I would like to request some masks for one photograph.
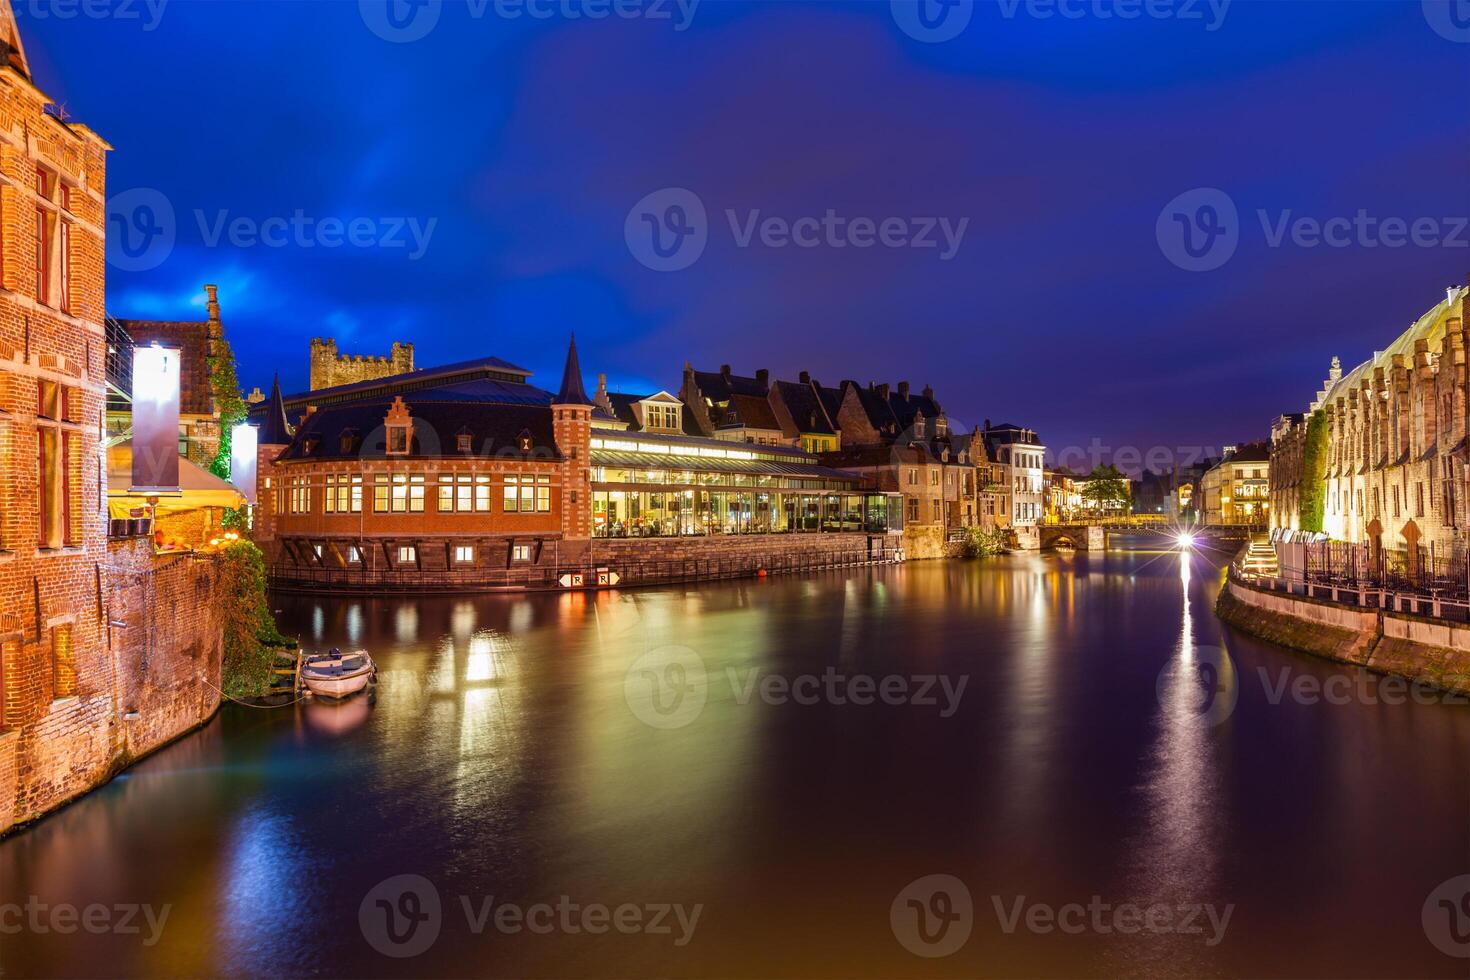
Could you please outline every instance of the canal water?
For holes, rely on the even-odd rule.
[[[1470,872],[1470,706],[1417,702],[1396,687],[1228,632],[1211,611],[1223,575],[1218,557],[1161,550],[1148,538],[1105,554],[1033,555],[599,594],[376,599],[276,597],[282,626],[313,647],[366,645],[382,668],[376,700],[262,709],[229,704],[215,721],[58,814],[0,843],[0,971],[6,976],[208,975],[618,977],[1089,977],[1094,976],[1465,977],[1470,914],[1452,879]]]

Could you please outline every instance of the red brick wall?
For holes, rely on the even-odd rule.
[[[105,144],[83,125],[64,125],[42,111],[49,99],[13,68],[0,68],[0,279],[0,659],[4,720],[0,732],[0,831],[47,811],[100,783],[124,761],[208,717],[214,703],[199,671],[218,625],[210,620],[208,591],[182,572],[114,578],[113,560],[152,563],[150,543],[133,541],[109,551],[102,505],[103,468],[98,446],[104,400]],[[71,409],[60,427],[72,444],[69,540],[61,547],[41,548],[38,391],[48,381],[71,389]],[[36,207],[71,225],[70,312],[42,303],[36,288]],[[109,643],[104,621],[109,602],[139,608],[160,598],[175,597],[169,628],[152,636],[153,649],[140,660],[128,641]],[[59,303],[59,233],[52,232],[50,302]],[[120,700],[133,677],[140,722],[125,721]],[[50,201],[37,198],[36,168],[49,173]],[[57,631],[68,631],[65,663],[57,664]],[[70,214],[59,211],[60,185],[70,187]],[[133,581],[154,583],[135,595]],[[197,652],[182,661],[175,647]]]

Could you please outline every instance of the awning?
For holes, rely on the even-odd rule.
[[[207,508],[235,509],[245,504],[245,498],[232,485],[185,458],[179,458],[180,494],[159,496],[155,511],[159,516]],[[132,441],[125,441],[109,448],[107,453],[108,507],[110,519],[125,519],[135,516],[132,511],[139,508],[147,508],[147,494],[131,494]]]

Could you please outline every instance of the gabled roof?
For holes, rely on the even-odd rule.
[[[778,391],[799,432],[815,434],[835,434],[835,429],[826,407],[810,383],[777,381],[774,386]]]
[[[764,395],[743,394],[737,392],[731,394],[728,407],[722,415],[719,409],[714,409],[713,420],[717,428],[729,428],[742,427],[779,431],[781,427]]]
[[[694,378],[701,392],[707,397],[716,402],[727,401],[734,395],[739,394],[764,398],[767,392],[766,386],[755,378],[723,373],[694,371]]]
[[[1470,287],[1456,287],[1447,291],[1446,299],[1428,311],[1391,342],[1385,350],[1378,352],[1345,374],[1327,391],[1321,401],[1322,405],[1358,387],[1363,379],[1372,375],[1374,368],[1391,366],[1394,355],[1399,355],[1412,359],[1417,340],[1425,340],[1432,352],[1438,352],[1448,320],[1459,315],[1460,306],[1465,300]]]

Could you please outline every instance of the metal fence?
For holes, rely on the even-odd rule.
[[[1462,550],[1447,555],[1430,545],[1401,550],[1374,549],[1370,544],[1327,541],[1305,545],[1305,578],[1310,582],[1352,588],[1362,587],[1460,600],[1470,598],[1470,581],[1467,577],[1466,555]]]

